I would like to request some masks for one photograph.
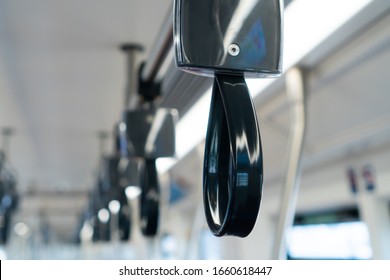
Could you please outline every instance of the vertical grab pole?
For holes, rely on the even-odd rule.
[[[287,95],[291,106],[290,130],[289,143],[289,155],[287,173],[285,180],[283,194],[281,201],[281,205],[279,219],[276,232],[273,251],[273,259],[286,259],[287,256],[286,239],[287,230],[292,226],[294,218],[299,191],[301,175],[301,162],[304,138],[306,127],[306,96],[305,78],[303,70],[297,67],[287,71],[286,78]]]

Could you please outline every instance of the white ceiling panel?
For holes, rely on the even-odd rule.
[[[156,1],[152,0],[117,0],[113,1],[97,0],[60,1],[44,0],[29,1],[23,0],[0,1],[0,127],[14,127],[15,133],[11,140],[9,155],[10,161],[18,171],[20,180],[19,188],[24,189],[31,184],[44,188],[63,186],[70,188],[86,188],[93,184],[93,170],[97,167],[99,155],[97,131],[102,130],[111,131],[115,122],[119,120],[123,104],[123,96],[126,83],[125,68],[125,56],[118,51],[121,43],[128,42],[141,43],[145,48],[145,52],[139,57],[145,57],[153,44],[162,23],[171,6],[171,0]]]

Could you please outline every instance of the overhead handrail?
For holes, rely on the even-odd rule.
[[[173,44],[173,28],[172,21],[173,23],[172,12],[172,8],[170,8],[168,13],[162,25],[161,29],[158,34],[157,38],[153,45],[153,47],[150,51],[148,57],[142,70],[140,74],[141,79],[146,82],[151,83],[156,82],[157,77],[161,67],[164,63],[166,59],[173,58],[168,56],[168,54],[172,48]]]

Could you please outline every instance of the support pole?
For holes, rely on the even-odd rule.
[[[121,49],[127,57],[127,83],[125,92],[125,96],[124,100],[125,108],[135,108],[137,103],[137,81],[138,75],[135,68],[136,64],[136,53],[143,50],[143,46],[136,44],[122,44]]]
[[[99,142],[99,148],[100,158],[103,158],[105,154],[106,146],[107,141],[109,137],[109,133],[106,131],[99,131],[97,134],[97,135]]]
[[[3,153],[5,160],[9,160],[10,148],[10,138],[14,133],[14,129],[10,127],[5,127],[1,129],[2,145],[1,149]]]
[[[366,223],[369,232],[372,250],[372,259],[377,260],[386,260],[390,259],[390,215],[388,201],[378,196],[374,193],[372,193],[365,191],[363,191],[358,193],[359,201],[358,199],[359,212],[364,223]]]
[[[286,77],[287,94],[290,104],[291,120],[290,125],[289,148],[288,155],[289,153],[288,166],[281,203],[279,219],[276,232],[273,251],[273,259],[286,259],[287,255],[286,242],[286,235],[288,230],[293,224],[299,191],[301,175],[301,162],[306,122],[306,97],[305,77],[302,69],[298,68],[294,68],[287,72]]]

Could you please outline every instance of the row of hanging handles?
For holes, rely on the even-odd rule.
[[[196,75],[204,75],[213,77],[214,81],[204,153],[203,188],[203,200],[206,219],[212,233],[217,236],[230,235],[245,237],[252,231],[258,215],[262,194],[263,170],[263,157],[259,127],[253,102],[245,78],[257,78],[276,77],[281,74],[282,32],[283,3],[279,0],[175,0],[174,5],[174,20],[173,24],[175,59],[178,68]],[[164,109],[164,113],[150,105],[148,109],[127,110],[124,114],[124,122],[127,130],[123,131],[125,146],[124,153],[129,157],[144,157],[144,166],[141,179],[140,222],[143,235],[152,236],[157,234],[159,219],[160,190],[155,160],[160,157],[170,157],[175,155],[175,135],[174,124],[177,118],[177,112],[173,109]],[[157,93],[144,102],[153,105],[153,98]],[[160,91],[159,85],[153,85],[151,90]]]

